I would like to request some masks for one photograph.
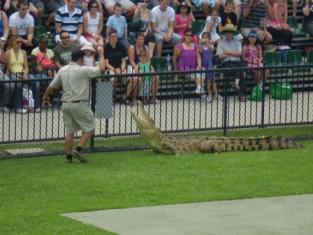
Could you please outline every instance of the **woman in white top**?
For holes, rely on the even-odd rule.
[[[99,10],[99,5],[97,1],[95,0],[90,0],[88,4],[88,10],[84,15],[84,19],[83,24],[84,32],[83,36],[90,42],[92,43],[94,47],[101,46],[103,46],[103,39],[102,35],[103,25],[103,17],[101,13],[99,13],[98,8]]]

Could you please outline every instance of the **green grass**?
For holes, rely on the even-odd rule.
[[[86,211],[113,208],[121,208],[218,200],[248,198],[313,193],[313,141],[303,141],[304,148],[294,150],[251,152],[234,152],[215,155],[197,154],[176,156],[153,154],[150,150],[94,154],[88,154],[90,164],[64,164],[63,157],[54,157],[0,160],[0,234],[8,235],[13,234],[59,234],[112,234],[96,228],[61,216],[62,213],[80,211]]]

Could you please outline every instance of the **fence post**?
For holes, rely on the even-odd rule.
[[[224,78],[224,90],[225,94],[223,102],[224,109],[223,110],[223,136],[227,136],[227,117],[228,101],[228,83],[228,68],[225,68],[224,71],[223,80]],[[226,69],[226,73],[225,71]]]
[[[96,79],[92,79],[91,82],[92,82],[91,86],[92,84],[91,95],[91,109],[95,115],[96,96],[96,87],[97,81]],[[93,152],[94,152],[95,148],[95,134],[94,132],[90,139],[90,151]]]
[[[261,92],[262,96],[262,101],[261,116],[261,128],[264,128],[265,112],[265,84],[266,76],[265,78],[266,74],[266,69],[262,68],[262,94]]]

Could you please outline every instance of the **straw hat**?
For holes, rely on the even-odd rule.
[[[227,24],[223,27],[222,28],[221,34],[222,32],[222,34],[229,33],[235,33],[237,32],[236,28],[233,24],[229,23]]]

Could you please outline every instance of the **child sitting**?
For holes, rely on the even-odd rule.
[[[220,36],[217,31],[217,28],[220,27],[221,23],[221,19],[219,15],[218,16],[218,11],[215,9],[214,8],[211,12],[211,15],[207,17],[206,22],[206,24],[204,28],[203,32],[208,32],[210,33],[211,41],[214,43],[212,44],[216,44],[219,42],[220,38]]]
[[[95,62],[95,50],[92,45],[91,43],[86,44],[80,49],[83,50],[85,55],[84,56],[83,62],[85,66],[90,67],[95,67],[96,63]]]

